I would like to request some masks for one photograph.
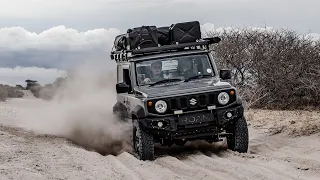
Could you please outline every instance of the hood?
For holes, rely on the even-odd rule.
[[[189,93],[193,93],[216,90],[220,89],[229,88],[232,86],[227,82],[222,82],[217,78],[202,78],[204,79],[200,79],[192,80],[188,82],[172,82],[156,85],[151,87],[147,85],[145,86],[141,86],[135,90],[139,92],[140,92],[145,96],[149,98],[159,97],[170,96],[181,95]]]

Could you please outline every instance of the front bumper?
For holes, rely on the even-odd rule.
[[[143,128],[148,132],[154,135],[164,137],[169,136],[181,139],[190,137],[205,136],[211,136],[218,133],[221,128],[231,123],[236,121],[243,116],[243,112],[244,110],[242,105],[240,105],[235,107],[216,110],[208,110],[200,112],[190,113],[178,115],[173,115],[162,117],[147,117],[139,120]]]

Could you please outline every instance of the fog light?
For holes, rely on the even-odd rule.
[[[229,112],[226,114],[228,118],[231,118],[232,117],[232,113],[230,112]]]
[[[160,129],[163,125],[163,123],[162,122],[158,122],[158,127],[160,127]]]

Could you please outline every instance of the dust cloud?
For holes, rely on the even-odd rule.
[[[105,70],[110,68],[110,62],[102,61],[98,63],[89,61],[76,68],[72,71],[71,75],[61,86],[56,92],[52,100],[46,101],[39,99],[38,104],[30,104],[31,108],[25,109],[22,122],[19,124],[24,128],[32,131],[37,134],[44,135],[52,135],[69,139],[76,144],[88,150],[98,152],[103,155],[118,155],[125,151],[126,152],[133,153],[132,144],[132,126],[130,122],[126,123],[117,119],[112,112],[112,108],[116,101],[116,92],[115,88],[116,80],[116,70]],[[217,152],[225,150],[225,142],[215,143],[209,143],[202,141],[196,141],[194,142],[189,142],[183,147],[175,147],[171,148],[155,147],[158,154],[168,153],[169,149],[171,153],[196,150]]]
[[[89,63],[90,61],[73,70],[72,75],[57,91],[53,99],[49,101],[39,101],[38,108],[32,108],[24,110],[23,120],[20,125],[38,134],[44,134],[57,136],[66,138],[83,147],[88,150],[96,151],[104,155],[112,154],[117,155],[124,151],[131,152],[131,124],[118,121],[112,112],[112,108],[116,100],[115,84],[116,80],[116,71],[111,71],[105,70],[110,66],[110,62]],[[34,103],[29,106],[34,106]]]

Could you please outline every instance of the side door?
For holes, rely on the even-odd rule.
[[[122,74],[122,82],[126,83],[130,88],[129,87],[129,92],[125,94],[125,96],[123,98],[123,103],[125,106],[127,110],[127,115],[128,117],[126,118],[130,118],[130,113],[132,109],[132,103],[131,96],[133,95],[132,92],[132,88],[130,76],[130,64],[125,64],[127,65],[123,65],[122,68],[121,72]]]
[[[130,111],[130,104],[129,97],[128,99],[129,93],[127,92],[123,93],[117,93],[117,104],[115,105],[119,112],[120,111],[121,111],[122,117],[127,118],[131,116],[128,114]],[[128,85],[132,84],[127,80],[128,76],[129,64],[127,63],[122,63],[117,65],[117,83],[125,83]]]

